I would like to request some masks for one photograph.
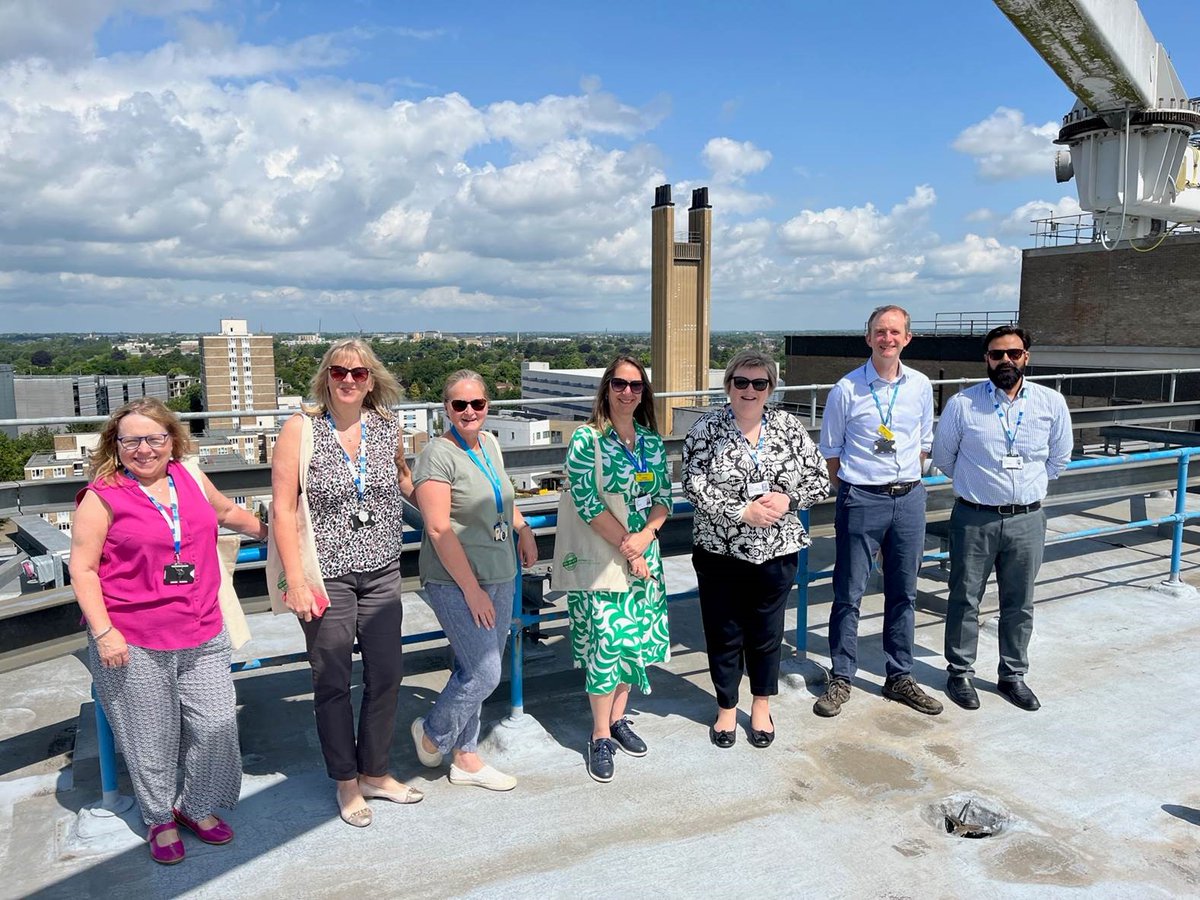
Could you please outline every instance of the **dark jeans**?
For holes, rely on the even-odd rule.
[[[972,676],[978,647],[978,613],[989,575],[995,569],[998,590],[1000,615],[998,676],[1000,680],[1021,680],[1028,670],[1028,648],[1033,629],[1033,602],[1035,581],[1042,562],[1045,542],[1046,516],[1042,510],[1002,518],[997,513],[971,509],[958,502],[952,511],[949,534],[951,569],[945,635],[945,654],[950,675]]]
[[[302,623],[312,673],[317,730],[329,777],[336,780],[350,780],[360,775],[381,776],[387,773],[402,675],[401,625],[402,621],[401,579],[398,561],[382,569],[364,573],[349,573],[323,582],[331,604],[321,618]],[[363,665],[363,690],[356,741],[350,688],[352,664],[352,649],[357,636]]]
[[[791,553],[757,564],[696,548],[692,558],[696,574],[710,672],[719,706],[724,709],[737,707],[742,670],[749,676],[751,696],[771,696],[778,693],[778,679],[786,602],[795,580],[799,555]]]
[[[829,622],[829,643],[834,677],[850,679],[857,670],[857,640],[860,604],[876,554],[881,550],[884,587],[884,617],[882,639],[886,662],[886,677],[894,678],[911,672],[917,577],[924,550],[926,490],[920,484],[905,495],[896,497],[872,493],[840,481],[835,506],[835,535],[836,557],[833,579],[834,599]]]

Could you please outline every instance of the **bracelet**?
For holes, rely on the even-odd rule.
[[[92,636],[93,640],[98,641],[106,635],[113,630],[114,626],[110,624],[110,626],[103,631],[98,634],[93,633]]]

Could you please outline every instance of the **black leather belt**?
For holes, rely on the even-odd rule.
[[[881,485],[851,485],[858,489],[873,493],[894,496],[904,496],[910,492],[922,482],[918,480],[909,482],[899,482]]]
[[[975,503],[962,498],[957,498],[957,502],[969,508],[998,514],[1003,517],[1018,515],[1039,510],[1042,505],[1040,501],[1025,505],[1017,504],[994,506]]]

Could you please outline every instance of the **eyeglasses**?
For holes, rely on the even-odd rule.
[[[118,437],[117,442],[125,451],[136,451],[143,441],[152,449],[159,449],[165,446],[170,439],[170,433],[161,433],[135,437]]]
[[[1023,348],[1010,348],[1006,349],[990,349],[985,352],[988,359],[994,362],[1000,361],[1006,357],[1010,360],[1015,362],[1025,355],[1027,351]]]
[[[615,377],[610,380],[610,385],[613,391],[617,393],[622,393],[628,390],[635,394],[641,394],[645,386],[645,382],[641,380],[628,380]]]
[[[489,401],[485,398],[477,398],[470,400],[457,399],[449,401],[450,407],[457,412],[464,412],[469,405],[475,411],[480,412],[486,409]]]
[[[751,379],[741,376],[733,376],[731,382],[734,388],[738,390],[744,390],[748,387],[752,386],[754,390],[759,392],[767,390],[770,386],[770,380],[765,378]]]
[[[329,365],[328,370],[329,374],[334,381],[345,381],[349,375],[355,383],[364,383],[369,377],[371,373],[369,367],[361,366],[350,368],[338,365]]]

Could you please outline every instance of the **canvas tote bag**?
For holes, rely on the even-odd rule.
[[[238,535],[219,535],[217,541],[217,552],[221,575],[218,596],[219,605],[230,640],[232,649],[237,650],[250,640],[251,636],[242,606],[233,586],[233,573],[242,541]],[[191,457],[181,461],[184,468],[202,490],[198,460]]]
[[[297,500],[296,523],[299,534],[299,551],[306,580],[309,585],[322,591],[324,578],[321,572],[307,495],[308,470],[312,459],[314,443],[312,417],[302,413],[302,426],[299,459],[300,492]],[[268,550],[266,565],[266,577],[272,612],[278,615],[291,612],[284,602],[287,583],[275,538],[277,531],[272,502],[268,514],[269,521]]]
[[[564,487],[559,499],[551,584],[553,590],[570,591],[598,591],[627,592],[631,586],[628,560],[579,517],[568,486]],[[628,509],[624,496],[604,491],[603,460],[599,432],[592,428],[595,454],[595,478],[602,502],[623,527],[628,527]]]

